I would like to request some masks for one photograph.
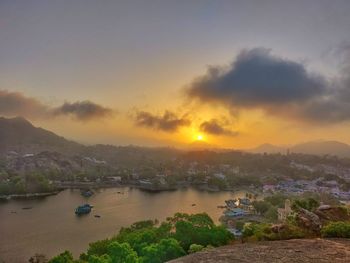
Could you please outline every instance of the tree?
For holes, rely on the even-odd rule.
[[[271,206],[271,204],[269,202],[265,201],[253,201],[252,204],[254,208],[259,214],[263,215],[268,211]]]
[[[53,258],[48,262],[50,263],[73,263],[74,261],[72,253],[69,251],[64,251],[64,252]]]
[[[87,251],[87,256],[95,255],[97,256],[101,256],[108,253],[108,247],[112,241],[108,239],[103,239],[105,240],[100,240],[89,244],[89,247]],[[81,259],[83,259],[82,256]]]
[[[134,251],[128,243],[124,243],[112,242],[108,247],[108,254],[112,260],[113,263],[138,263],[139,261],[137,253]]]
[[[163,239],[157,244],[152,244],[143,248],[142,255],[143,253],[142,261],[145,263],[160,263],[168,261],[182,256],[186,254],[186,253],[180,245],[178,241],[172,238],[168,238],[170,239]]]
[[[105,254],[106,255],[99,256],[101,257],[93,255],[88,259],[88,263],[112,263],[112,260],[110,256]]]

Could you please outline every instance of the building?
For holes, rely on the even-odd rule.
[[[241,217],[246,215],[244,214],[246,214],[244,210],[240,208],[233,208],[235,209],[225,211],[224,214],[229,217]]]
[[[285,221],[290,214],[291,216],[292,211],[291,206],[291,201],[288,199],[286,199],[285,202],[285,207],[283,208],[278,208],[278,220],[283,221]]]

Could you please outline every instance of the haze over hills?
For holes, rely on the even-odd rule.
[[[336,155],[340,157],[350,157],[350,145],[336,141],[332,141],[318,140],[316,141],[311,141],[289,146],[278,146],[270,144],[263,144],[255,148],[249,150],[249,152],[256,153],[287,153],[288,149],[292,153],[298,153],[318,155]]]
[[[68,140],[50,131],[33,126],[29,121],[21,117],[9,118],[0,117],[0,154],[4,154],[10,151],[14,151],[21,154],[34,153],[39,153],[43,151],[50,151],[59,153],[70,156],[79,155],[86,155],[91,156],[111,162],[126,162],[130,163],[133,158],[140,160],[153,156],[157,156],[161,158],[175,157],[180,150],[172,148],[152,148],[132,146],[122,146],[104,145],[100,144],[91,146],[86,146],[73,141]],[[279,146],[266,143],[247,151],[254,153],[281,153],[285,154],[288,150],[294,153],[299,153],[319,155],[326,155],[324,154],[336,155],[340,157],[350,157],[350,147],[348,144],[336,141],[329,141],[319,140],[288,146]],[[219,149],[205,142],[198,141],[191,144],[188,150],[204,150],[223,151],[223,149]]]
[[[72,141],[66,139],[50,131],[33,126],[29,121],[21,117],[9,118],[0,117],[0,156],[5,155],[11,152],[17,153],[21,156],[27,154],[38,154],[42,152],[56,152],[67,157],[82,156],[87,156],[106,161],[110,164],[124,164],[128,165],[145,160],[154,158],[159,160],[173,158],[179,150],[171,148],[152,148],[133,146],[118,146],[97,144],[97,145],[88,146]]]

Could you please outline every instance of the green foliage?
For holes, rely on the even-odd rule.
[[[346,238],[350,238],[350,222],[332,222],[325,226],[321,229],[321,233],[323,237],[331,237]]]
[[[138,263],[139,261],[137,253],[134,251],[128,243],[124,243],[112,242],[108,247],[108,254],[112,260],[113,263]]]
[[[294,201],[292,205],[292,209],[296,211],[300,208],[307,209],[305,210],[314,211],[318,206],[319,208],[320,203],[316,200],[313,198],[301,198],[303,199],[298,199],[294,200]]]
[[[190,253],[195,253],[200,251],[204,249],[204,246],[197,244],[191,244],[188,251]]]
[[[101,257],[93,255],[92,256],[88,258],[88,263],[112,263],[112,260],[110,256],[105,254],[106,255],[99,256]]]
[[[170,236],[171,225],[167,223],[163,223],[158,227],[155,226],[155,222],[151,221],[141,221],[134,224],[128,228],[122,228],[116,238],[117,242],[126,242],[139,254],[141,253],[143,248],[149,244],[156,243],[162,239],[167,238]]]
[[[215,226],[211,218],[207,214],[204,213],[200,214],[193,215],[181,214],[175,214],[174,218],[167,219],[174,224],[175,232],[173,237],[179,241],[182,247],[186,250],[188,250],[191,244],[199,244],[204,246],[209,245],[218,246],[227,244],[233,237],[231,233],[226,230],[223,226]]]
[[[252,204],[254,208],[259,214],[263,215],[268,211],[271,206],[271,204],[269,202],[265,201],[253,201]]]
[[[283,207],[284,205],[284,203],[287,198],[288,197],[280,193],[276,193],[278,194],[275,194],[271,196],[265,197],[264,199],[265,201],[270,203],[272,205],[278,207]]]
[[[187,250],[194,252],[204,247],[217,246],[227,244],[234,236],[222,226],[216,226],[213,221],[206,213],[189,215],[190,214],[178,213],[171,217],[167,218],[167,221],[158,225],[156,221],[143,221],[137,222],[126,228],[122,228],[117,236],[110,239],[105,239],[89,244],[88,250],[79,256],[82,262],[95,263],[135,263],[160,263],[185,255]],[[73,262],[73,259],[68,251],[52,259],[63,260],[72,260],[70,261],[54,261],[54,263]]]
[[[147,263],[160,263],[168,261],[182,256],[186,254],[186,253],[180,245],[178,241],[172,238],[168,238],[170,239],[163,239],[157,244],[152,244],[150,245],[145,247],[142,252],[143,257],[142,258],[142,262]]]
[[[211,177],[208,181],[208,185],[216,187],[221,190],[225,189],[227,185],[226,184],[225,180],[219,178],[213,177]]]
[[[100,240],[89,244],[89,247],[87,251],[87,256],[89,257],[90,255],[101,256],[105,254],[107,254],[108,250],[108,246],[111,242],[111,240],[107,239],[103,239],[105,240]],[[81,259],[84,259],[84,256],[81,256]]]
[[[53,258],[48,262],[50,263],[73,263],[74,261],[72,253],[68,251],[66,251]]]
[[[277,208],[272,206],[266,211],[266,213],[264,215],[266,219],[270,222],[274,222],[277,221],[278,217],[278,215]]]
[[[251,224],[246,224],[243,230],[243,236],[246,237],[251,237],[252,239],[259,240],[282,240],[296,238],[301,238],[305,237],[305,235],[301,228],[291,224],[287,224],[282,226],[279,228],[273,227],[273,225],[264,223],[258,224],[253,223]]]

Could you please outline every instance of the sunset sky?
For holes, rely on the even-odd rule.
[[[211,145],[228,148],[251,148],[263,143],[290,144],[319,139],[334,140],[350,143],[350,0],[242,1],[141,0],[109,1],[76,0],[72,1],[0,0],[0,116],[23,116],[34,124],[76,141],[88,144],[105,143],[120,145],[170,146],[183,147],[199,139]]]

